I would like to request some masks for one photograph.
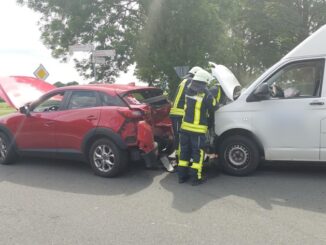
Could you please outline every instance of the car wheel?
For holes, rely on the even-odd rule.
[[[126,167],[127,163],[127,154],[116,146],[113,142],[107,139],[100,139],[95,141],[92,146],[90,150],[89,157],[91,166],[96,175],[104,177],[114,177],[121,173]]]
[[[0,164],[1,164],[5,165],[10,164],[15,160],[16,156],[16,155],[13,148],[10,146],[10,142],[9,137],[5,134],[1,132],[0,133]]]
[[[250,174],[255,171],[259,164],[260,157],[259,152],[257,145],[254,141],[247,137],[238,135],[236,136],[232,136],[226,139],[221,143],[219,151],[219,161],[223,170],[227,173],[231,175],[240,176],[245,176]]]

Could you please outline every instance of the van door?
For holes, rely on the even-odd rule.
[[[256,103],[256,109],[252,116],[252,122],[264,144],[266,156],[266,160],[299,160],[301,161],[320,160],[321,122],[325,123],[325,149],[326,147],[326,98],[322,96],[322,87],[324,75],[325,59],[309,60],[297,61],[286,64],[263,82],[268,85],[270,92],[270,96],[264,100],[249,103]]]

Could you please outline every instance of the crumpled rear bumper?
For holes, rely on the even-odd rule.
[[[153,132],[151,125],[144,121],[139,121],[137,127],[137,141],[139,149],[143,151],[146,154],[153,151],[155,148],[155,144]]]
[[[154,136],[152,128],[148,123],[144,121],[140,121],[137,126],[137,137],[138,147],[141,152],[142,152],[141,156],[145,161],[147,167],[152,167],[157,165],[158,153],[159,155],[158,149],[158,145],[154,140]]]

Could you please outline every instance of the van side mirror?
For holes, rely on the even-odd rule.
[[[269,87],[267,83],[262,83],[264,84],[260,84],[248,98],[247,101],[250,102],[265,100],[268,100],[270,97],[270,92]]]
[[[25,105],[19,108],[20,113],[25,114],[27,116],[31,115],[30,114],[30,108],[28,104],[26,105]]]

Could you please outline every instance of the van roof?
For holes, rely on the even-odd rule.
[[[285,56],[284,56],[282,60],[298,58],[314,57],[319,56],[326,56],[326,24],[319,29],[307,38],[297,46]]]

